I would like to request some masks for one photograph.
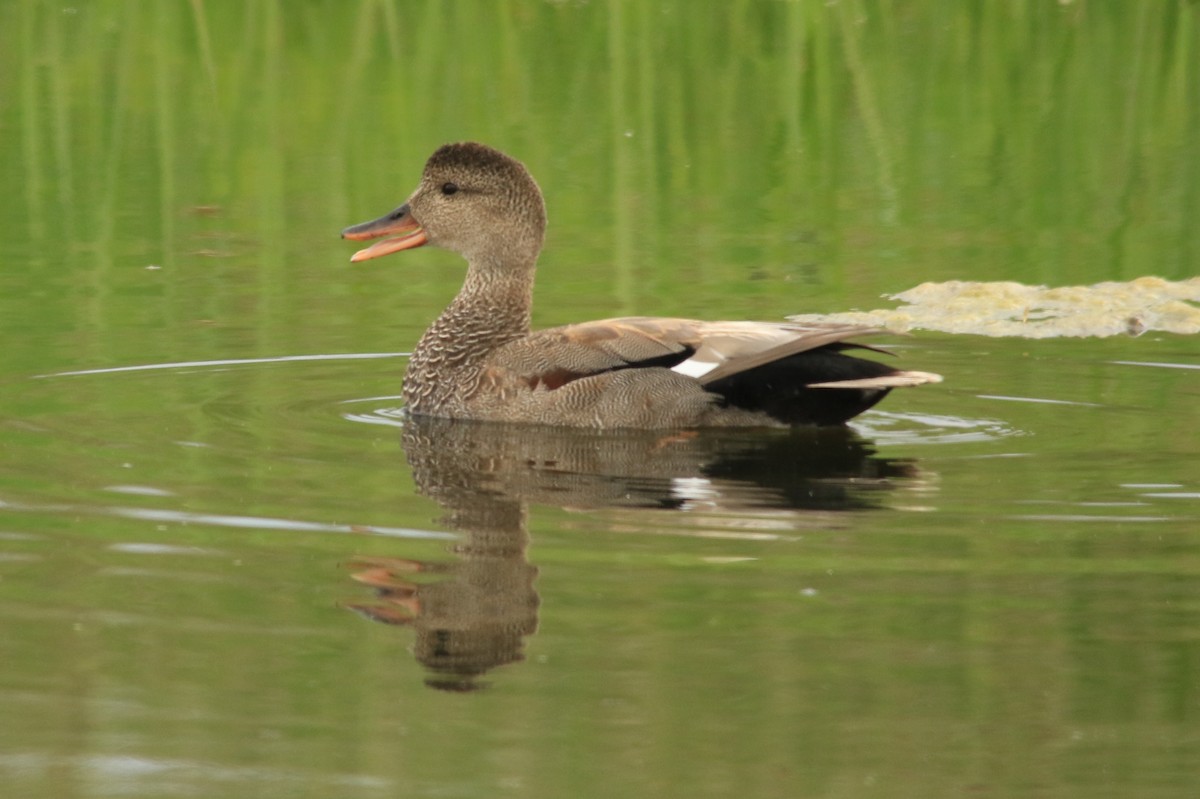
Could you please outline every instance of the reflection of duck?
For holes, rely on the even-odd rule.
[[[527,561],[527,503],[538,503],[570,508],[629,508],[641,513],[693,508],[777,521],[782,510],[793,512],[796,526],[829,525],[837,512],[872,508],[881,490],[896,487],[895,479],[915,476],[912,463],[878,458],[852,431],[844,428],[782,431],[704,431],[666,436],[642,431],[591,431],[412,417],[404,424],[403,443],[418,491],[438,502],[447,512],[442,522],[463,536],[451,550],[458,558],[452,563],[430,563],[398,558],[356,560],[356,579],[377,589],[377,601],[351,603],[349,607],[373,620],[412,627],[415,632],[414,656],[431,671],[430,686],[450,690],[472,690],[479,676],[497,666],[522,660],[523,639],[537,628],[536,568]],[[441,575],[431,582],[420,574]]]
[[[406,421],[402,441],[419,491],[452,511],[447,519],[456,529],[470,529],[481,506],[494,509],[501,500],[577,509],[632,508],[673,510],[691,507],[698,492],[711,499],[708,504],[735,513],[824,510],[845,511],[875,508],[879,489],[895,488],[895,479],[915,477],[919,472],[910,460],[881,458],[854,431],[846,428],[803,428],[775,431],[711,430],[666,434],[649,431],[599,431],[412,417]]]
[[[846,354],[846,349],[874,349],[848,340],[879,330],[846,325],[807,325],[752,322],[703,322],[681,319],[641,317],[603,320],[533,332],[529,331],[535,266],[543,241],[546,218],[540,189],[521,163],[483,144],[463,143],[440,147],[427,162],[420,184],[404,205],[382,218],[346,229],[342,237],[358,240],[390,236],[354,255],[355,262],[430,243],[461,253],[470,266],[458,296],[422,337],[411,359],[403,389],[408,410],[418,415],[601,428],[734,427],[841,423],[874,405],[893,388],[940,381],[939,375],[902,370]]]
[[[429,563],[399,558],[367,558],[354,560],[355,579],[376,589],[378,600],[373,603],[352,603],[347,606],[370,619],[390,624],[412,626],[416,632],[413,655],[432,672],[427,682],[433,688],[463,692],[480,687],[475,678],[498,666],[522,660],[523,639],[536,630],[539,599],[534,584],[538,570],[526,560],[528,537],[524,521],[524,509],[519,502],[495,497],[479,497],[479,501],[462,503],[448,517],[449,525],[464,534],[462,541],[451,548],[458,560],[451,564]],[[443,574],[447,578],[426,583],[413,578],[420,573]]]

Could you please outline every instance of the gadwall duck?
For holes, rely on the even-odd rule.
[[[411,357],[402,390],[408,413],[442,417],[602,428],[660,428],[736,426],[838,425],[873,406],[893,388],[941,381],[934,373],[901,370],[845,352],[877,348],[848,340],[885,331],[854,326],[750,322],[707,322],[673,318],[631,317],[600,320],[531,332],[530,322],[535,269],[547,220],[540,189],[522,163],[490,147],[471,142],[444,145],[429,158],[418,186],[403,205],[381,218],[345,229],[341,237],[355,241],[387,237],[353,255],[354,263],[429,244],[459,253],[469,262],[465,281],[457,296],[423,335]]]

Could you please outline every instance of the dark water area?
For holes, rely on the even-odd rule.
[[[1200,351],[1192,328],[1200,236],[1200,23],[1194,3],[730,2],[694,14],[694,3],[25,3],[0,6],[0,341],[0,782],[10,796],[581,796],[1189,797],[1200,783]],[[537,327],[632,313],[778,321],[798,314],[872,313],[912,335],[881,338],[904,367],[942,373],[945,383],[898,391],[844,430],[605,432],[407,420],[399,396],[406,354],[463,280],[458,257],[427,248],[352,267],[339,230],[400,204],[436,145],[478,138],[522,158],[545,191],[551,224],[533,313]],[[980,324],[935,293],[950,280],[972,286]],[[888,297],[920,287],[929,300],[919,319]],[[1037,294],[1024,292],[1102,283],[1117,290]],[[1047,329],[1047,296],[1055,317],[1093,325]],[[1146,286],[1166,292],[1139,310]]]

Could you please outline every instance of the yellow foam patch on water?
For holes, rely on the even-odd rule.
[[[920,329],[991,336],[1037,338],[1137,335],[1150,330],[1194,335],[1200,328],[1200,290],[1200,278],[1175,282],[1148,276],[1125,282],[1107,282],[1086,286],[1050,287],[1009,282],[983,282],[955,281],[922,284],[901,293],[884,296],[905,303],[900,308],[789,317],[794,320],[852,323],[900,331]]]

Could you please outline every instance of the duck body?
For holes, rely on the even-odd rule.
[[[544,236],[546,218],[541,192],[523,165],[491,147],[471,142],[442,146],[427,162],[420,184],[404,205],[384,217],[346,229],[342,235],[350,240],[383,239],[353,256],[355,262],[430,243],[461,253],[469,263],[463,288],[421,338],[412,355],[402,388],[408,413],[453,418],[604,428],[742,427],[840,424],[874,405],[893,388],[941,381],[932,373],[898,370],[880,362],[847,354],[849,349],[878,350],[850,339],[884,331],[845,325],[807,325],[759,322],[716,322],[650,317],[615,318],[534,331],[530,324],[535,267]]]

